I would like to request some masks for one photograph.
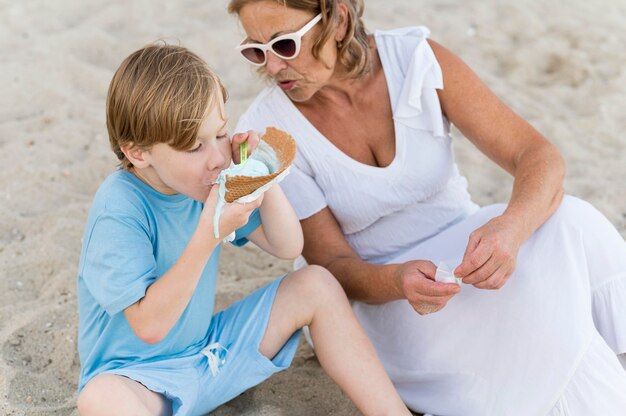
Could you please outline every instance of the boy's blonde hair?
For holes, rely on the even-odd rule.
[[[164,44],[153,44],[136,51],[125,59],[115,73],[109,87],[106,106],[107,126],[111,147],[118,158],[123,169],[129,169],[132,165],[121,150],[122,146],[129,144],[148,151],[156,143],[165,143],[178,150],[187,150],[193,147],[200,124],[219,98],[218,89],[222,91],[222,96],[225,102],[228,94],[217,76],[200,57],[183,47]]]

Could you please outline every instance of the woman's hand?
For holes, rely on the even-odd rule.
[[[460,287],[454,283],[440,283],[435,281],[436,266],[431,261],[424,261],[417,260],[404,263],[398,267],[396,274],[396,279],[404,296],[418,314],[423,315],[438,311],[444,307],[450,299],[460,291]]]
[[[240,154],[239,147],[241,143],[248,142],[248,157],[254,150],[258,145],[260,141],[260,137],[258,133],[254,131],[250,130],[245,133],[237,133],[233,135],[231,139],[232,153],[232,159],[235,164],[240,164]]]
[[[494,218],[481,227],[471,233],[462,263],[455,269],[454,273],[456,277],[462,278],[463,282],[482,289],[498,289],[502,287],[515,269],[517,255],[525,235],[518,221],[503,216],[499,216]]]

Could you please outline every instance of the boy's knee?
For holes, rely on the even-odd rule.
[[[77,400],[77,407],[80,415],[96,415],[103,414],[103,409],[111,409],[112,402],[119,394],[117,376],[109,374],[102,374],[90,380],[80,393]]]
[[[94,378],[88,382],[79,395],[77,401],[77,407],[80,415],[90,415],[97,414],[97,410],[102,406],[103,397],[107,394],[108,380],[107,382],[108,375],[102,375]]]
[[[346,297],[342,287],[333,275],[326,269],[320,266],[314,265],[310,265],[300,270],[300,282],[309,297],[313,299],[320,298],[326,299],[335,296]]]

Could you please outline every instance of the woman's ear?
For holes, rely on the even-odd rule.
[[[140,148],[133,143],[129,142],[122,145],[119,147],[129,161],[137,168],[147,168],[150,164],[146,156],[149,156],[149,151]]]
[[[348,25],[348,16],[349,14],[347,6],[340,0],[337,5],[337,16],[338,20],[337,25],[337,30],[335,34],[335,42],[342,42],[346,36]]]

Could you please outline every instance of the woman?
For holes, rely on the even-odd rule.
[[[405,402],[414,410],[449,415],[623,414],[626,404],[626,374],[615,355],[626,353],[626,243],[608,221],[587,203],[563,195],[564,162],[554,147],[538,132],[501,103],[459,58],[428,38],[429,31],[421,26],[367,34],[360,19],[364,8],[362,0],[230,0],[229,11],[237,14],[247,35],[237,50],[277,84],[263,90],[241,119],[237,128],[262,130],[272,124],[296,137],[299,152],[291,174],[282,184],[300,218],[305,238],[304,256],[308,263],[324,265],[335,275],[354,302],[354,308]],[[473,203],[453,160],[448,124],[453,123],[474,145],[515,177],[510,203],[480,208]],[[463,284],[435,282],[436,265],[444,260]]]

